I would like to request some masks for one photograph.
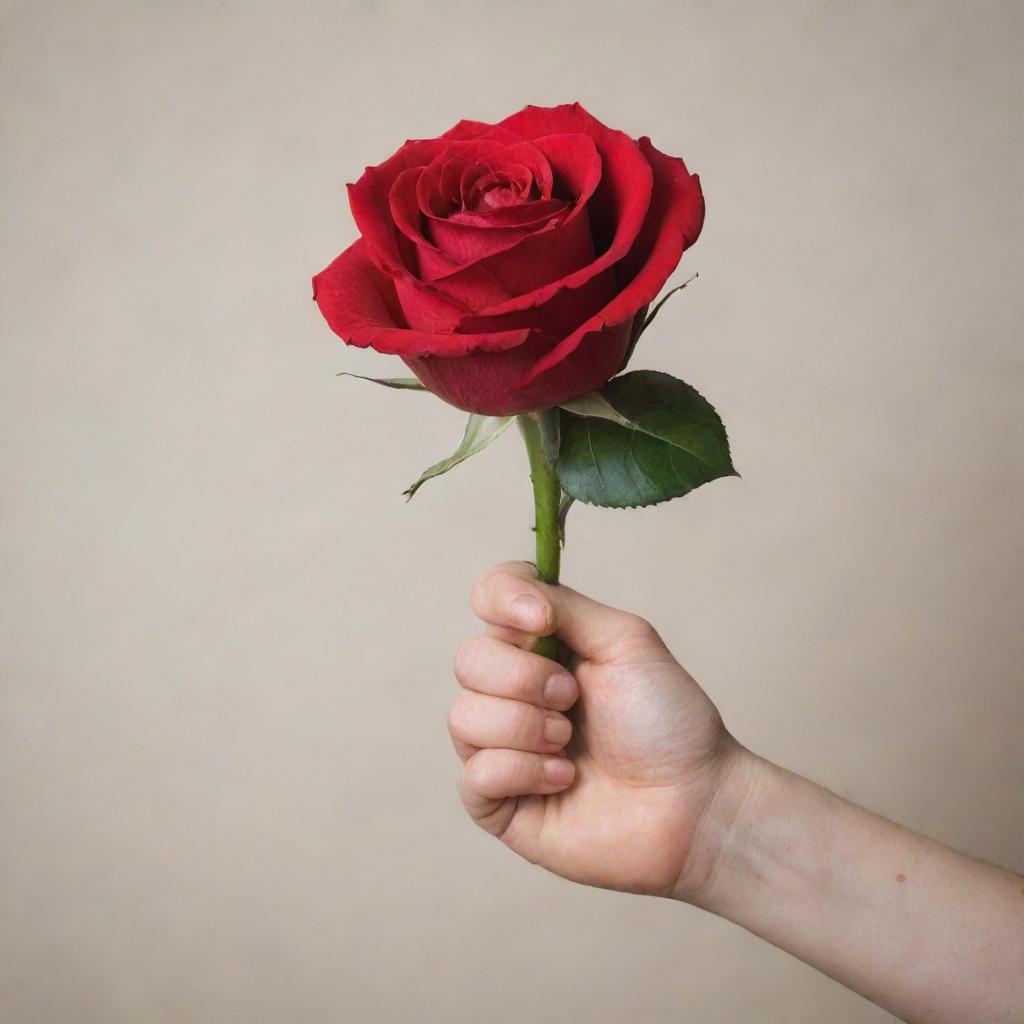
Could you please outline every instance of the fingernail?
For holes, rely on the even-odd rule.
[[[546,781],[553,785],[560,786],[566,786],[572,781],[575,771],[573,763],[566,758],[554,758],[544,762],[543,771]]]
[[[545,741],[553,745],[562,746],[568,742],[572,733],[572,727],[570,722],[566,719],[559,717],[549,717],[545,723],[544,730],[544,735]]]
[[[544,687],[544,699],[549,705],[561,709],[569,708],[577,697],[578,691],[575,679],[567,673],[558,673],[551,676],[547,681]]]
[[[533,630],[543,629],[547,625],[548,617],[547,606],[540,598],[532,594],[524,594],[515,599],[510,606],[510,612],[515,623],[524,629]]]

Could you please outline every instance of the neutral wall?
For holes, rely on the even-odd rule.
[[[426,396],[385,392],[334,373],[393,371],[394,361],[342,348],[310,302],[309,277],[354,237],[342,187],[408,137],[437,133],[462,116],[497,119],[525,104],[579,99],[605,120],[685,157],[704,182],[709,211],[704,235],[683,266],[701,278],[663,312],[636,361],[689,379],[723,411],[742,476],[649,512],[572,511],[565,572],[574,585],[652,618],[748,745],[870,807],[976,855],[1022,868],[1024,718],[1020,518],[1023,483],[1021,383],[1021,4],[993,2],[574,3],[151,3],[3,3],[2,422],[2,745],[0,749],[0,1018],[5,1024],[183,1022],[877,1022],[892,1018],[736,927],[675,904],[573,887],[522,862],[462,818],[444,723],[455,645],[475,627],[465,600],[474,577],[492,562],[529,555],[528,483],[515,434],[405,504],[398,492],[458,439],[461,415]]]

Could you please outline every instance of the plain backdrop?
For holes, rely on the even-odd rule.
[[[739,928],[678,904],[574,887],[520,860],[464,819],[452,788],[457,766],[444,727],[455,646],[477,627],[466,604],[474,577],[497,561],[530,555],[530,502],[524,455],[515,432],[405,503],[399,492],[459,440],[463,415],[426,395],[384,391],[335,373],[394,373],[398,361],[343,347],[311,304],[309,278],[355,237],[343,186],[410,137],[435,136],[463,116],[494,121],[525,105],[580,100],[603,120],[683,157],[702,178],[709,210],[703,235],[677,272],[701,277],[664,309],[634,362],[689,380],[722,411],[741,474],[654,510],[572,510],[564,573],[575,586],[652,619],[749,747],[873,809],[968,852],[1019,870],[1023,866],[1022,335],[1021,3],[979,1],[667,2],[26,3],[2,4],[1,421],[0,1019],[6,1024],[425,1022],[883,1022],[891,1017]]]

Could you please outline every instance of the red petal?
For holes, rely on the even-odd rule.
[[[531,142],[521,141],[488,155],[480,161],[493,171],[508,170],[514,165],[522,166],[528,169],[537,188],[539,197],[544,199],[551,198],[553,181],[552,169],[544,153]]]
[[[437,289],[471,310],[477,310],[483,315],[508,309],[521,309],[537,304],[533,302],[516,303],[515,296],[536,296],[548,282],[564,280],[582,267],[589,268],[595,265],[593,242],[586,209],[582,207],[560,223],[554,220],[541,230],[531,232],[514,245],[496,254],[471,264],[463,269],[437,277],[431,282]],[[480,303],[485,294],[490,296],[487,301]],[[558,288],[551,288],[550,294],[557,292]],[[580,283],[592,276],[588,273]]]
[[[367,243],[369,256],[382,269],[397,271],[405,266],[389,210],[389,195],[392,185],[402,172],[412,168],[424,166],[451,144],[444,140],[430,140],[421,142],[409,142],[390,158],[376,167],[367,167],[357,182],[348,186],[350,208],[360,233]]]
[[[599,185],[602,174],[602,161],[594,141],[588,136],[583,134],[550,135],[536,140],[533,144],[546,158],[556,182],[556,193],[563,198],[567,198],[580,205],[587,203]]]
[[[519,382],[527,367],[551,347],[553,339],[543,334],[535,334],[523,345],[506,352],[477,352],[460,358],[405,358],[406,364],[430,390],[449,403],[468,411],[486,415],[510,415],[547,408],[597,389],[615,374],[624,357],[629,338],[629,325],[619,325],[588,339],[587,346],[570,356],[542,378],[523,387]]]
[[[488,229],[503,227],[543,227],[546,222],[568,208],[569,204],[561,199],[550,198],[536,200],[509,207],[474,213],[463,212],[451,215],[445,223]]]
[[[497,316],[478,316],[464,312],[458,322],[458,329],[469,332],[508,330],[522,328],[536,328],[553,337],[556,342],[573,334],[580,325],[587,322],[607,305],[617,292],[617,280],[613,267],[592,278],[578,289],[565,289],[541,306]]]
[[[563,288],[579,286],[626,255],[635,241],[650,205],[653,182],[651,167],[635,142],[622,132],[610,129],[594,118],[578,104],[549,108],[527,107],[499,124],[533,141],[558,134],[584,134],[592,139],[602,160],[603,170],[601,181],[587,207],[600,256],[574,272],[525,294],[515,296],[490,308],[478,310],[481,315],[498,314],[539,305]]]
[[[512,392],[524,403],[536,409],[562,403],[600,388],[617,373],[626,355],[631,334],[631,322],[597,329],[586,334],[576,348],[541,375],[526,373],[515,382]]]
[[[698,176],[690,174],[682,160],[660,153],[645,136],[638,143],[653,170],[655,186],[648,217],[632,251],[622,265],[624,271],[632,276],[622,283],[622,288],[602,310],[542,357],[518,383],[522,388],[555,368],[581,345],[588,334],[629,321],[639,309],[653,300],[677,265],[683,253],[699,236],[704,216],[704,203]]]
[[[471,159],[505,146],[501,140],[481,137],[466,141],[455,141],[447,139],[421,140],[408,141],[401,149],[379,165],[367,168],[357,182],[348,186],[350,207],[358,229],[367,242],[369,256],[380,267],[393,273],[401,273],[411,252],[401,245],[392,223],[389,205],[390,191],[397,178],[408,169],[427,166],[439,156],[443,159],[445,154],[463,155]],[[508,137],[508,132],[498,131],[499,136]]]
[[[461,409],[486,415],[514,415],[529,408],[513,389],[518,377],[552,345],[554,339],[535,334],[524,344],[508,351],[496,352],[479,352],[460,358],[403,358],[410,369],[429,389],[445,401]]]
[[[502,172],[517,181],[521,190],[528,193],[534,183],[542,197],[551,197],[552,171],[544,154],[530,143],[501,147],[492,142],[456,142],[457,156],[450,150],[439,154],[421,174],[416,187],[416,198],[426,225],[410,232],[410,215],[398,225],[417,244],[419,277],[427,281],[458,272],[486,257],[509,250],[520,240],[547,223],[565,204],[538,200],[491,210],[468,213],[452,210],[456,173],[459,179],[459,205],[475,202],[480,182]],[[424,238],[438,251],[423,251],[421,244]],[[500,292],[489,301],[502,301],[506,293]],[[402,209],[411,215],[406,197]]]
[[[522,141],[522,137],[499,125],[494,125],[482,122],[463,119],[443,134],[440,138],[455,140],[467,140],[485,137],[495,139],[506,145],[510,145]]]
[[[506,250],[537,229],[537,224],[528,224],[522,227],[481,227],[450,220],[437,220],[429,224],[430,235],[440,249],[450,258],[456,269],[479,261],[487,257]],[[454,272],[451,267],[435,277]],[[541,220],[542,224],[551,217]]]
[[[375,266],[368,257],[366,244],[361,238],[343,252],[323,271],[313,279],[314,298],[329,325],[346,343],[360,347],[371,347],[380,352],[412,358],[430,354],[457,357],[474,351],[493,352],[515,348],[527,340],[531,332],[524,329],[464,334],[451,332],[439,333],[408,329],[399,306],[392,281]]]
[[[417,199],[417,185],[424,172],[422,166],[405,170],[397,177],[388,194],[388,205],[394,225],[411,246],[403,261],[403,265],[415,273],[419,273],[421,266],[421,248],[433,249],[436,255],[440,256],[432,242],[423,236],[421,214]],[[450,267],[455,264],[451,261],[444,261],[442,256],[443,265]]]

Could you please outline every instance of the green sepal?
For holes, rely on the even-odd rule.
[[[500,436],[513,423],[514,417],[493,417],[470,414],[461,443],[453,453],[445,459],[431,466],[409,487],[403,492],[409,500],[425,482],[446,472],[485,448]]]
[[[566,532],[565,531],[567,515],[571,507],[575,502],[574,498],[562,492],[558,512],[558,521],[560,542],[562,547],[565,547]]]
[[[699,277],[699,273],[694,273],[691,277],[679,285],[672,288],[659,300],[647,315],[640,330],[641,335],[651,324],[658,313],[668,300],[677,293],[683,290],[691,283]]]
[[[648,314],[646,307],[640,311],[637,315],[630,341],[625,355],[619,367],[620,374],[624,370],[630,360],[637,345],[642,335],[650,325],[664,304],[674,295],[685,288],[694,280],[700,276],[696,273],[681,284],[670,289],[655,305]]]
[[[346,376],[375,383],[389,388],[402,390],[429,391],[417,378],[376,378],[343,371],[335,376]]]

